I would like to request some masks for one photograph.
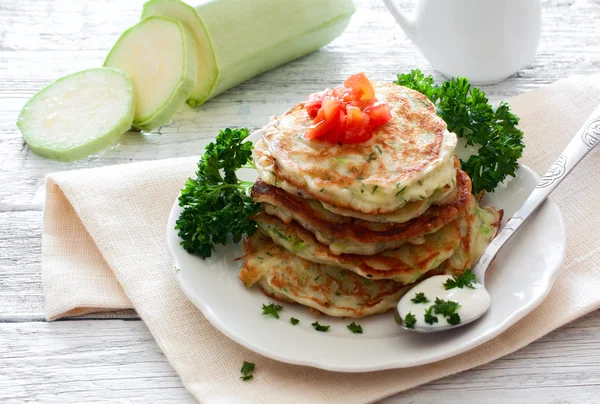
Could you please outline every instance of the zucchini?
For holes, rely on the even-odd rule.
[[[124,72],[107,68],[96,68],[75,73],[59,79],[38,92],[25,104],[17,120],[17,125],[29,147],[33,152],[41,156],[65,162],[77,160],[108,147],[122,134],[131,128],[135,109],[135,100],[132,82]]]
[[[330,42],[342,33],[355,10],[353,0],[206,0],[194,8],[179,0],[151,0],[144,4],[141,20],[154,16],[163,16],[179,19],[193,32],[196,41],[198,73],[196,85],[187,102],[192,106],[198,105],[228,89],[254,76],[317,50]]]
[[[158,127],[170,120],[172,116],[185,102],[190,95],[196,84],[197,71],[195,42],[193,35],[187,27],[178,20],[164,17],[152,17],[143,20],[123,33],[117,41],[106,58],[104,66],[120,69],[126,72],[132,80],[137,100],[133,126],[139,129],[149,131]]]

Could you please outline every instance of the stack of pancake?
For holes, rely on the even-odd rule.
[[[503,213],[490,207],[481,208],[471,192],[471,181],[455,156],[456,136],[448,131],[445,122],[436,115],[434,105],[421,93],[389,83],[373,83],[377,99],[391,105],[392,119],[376,129],[371,140],[356,144],[337,144],[304,138],[305,131],[313,123],[302,103],[272,120],[260,132],[262,137],[254,147],[254,162],[260,177],[253,186],[252,198],[264,208],[254,219],[258,225],[258,232],[245,240],[245,260],[239,277],[249,287],[256,284],[269,296],[286,301],[300,303],[332,316],[361,317],[390,310],[412,284],[426,277],[439,273],[459,274],[472,267],[496,234]]]

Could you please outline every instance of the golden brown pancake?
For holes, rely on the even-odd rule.
[[[311,262],[292,254],[272,241],[270,237],[260,232],[244,239],[245,261],[238,277],[248,288],[257,283],[266,295],[290,302],[296,302],[332,316],[358,318],[387,311],[395,307],[400,298],[411,287],[389,280],[375,280],[367,279],[347,270]]]
[[[335,255],[324,245],[318,242],[313,234],[309,232],[293,221],[286,224],[276,217],[263,212],[254,217],[260,230],[271,237],[274,242],[299,257],[316,263],[333,266],[349,270],[367,278],[376,279],[389,279],[406,284],[414,282],[425,273],[437,267],[444,261],[453,255],[462,239],[458,221],[454,220],[446,225],[436,232],[426,235],[423,243],[418,245],[406,243],[394,250],[386,250],[371,256],[348,254]]]
[[[460,224],[461,240],[458,248],[452,256],[442,264],[441,268],[450,273],[459,274],[473,267],[477,262],[487,247],[498,233],[500,227],[503,214],[503,210],[497,210],[490,206],[480,207],[478,203],[473,195],[469,195],[465,208],[464,213],[459,217],[458,222]]]
[[[471,190],[471,182],[468,176],[462,170],[457,170],[456,178],[458,190],[451,201],[441,206],[432,206],[423,215],[404,223],[376,223],[334,214],[330,212],[324,213],[315,207],[314,201],[290,194],[279,188],[266,184],[260,180],[255,183],[252,189],[252,198],[258,202],[262,202],[266,212],[280,218],[284,223],[289,223],[293,220],[315,235],[318,241],[328,246],[333,254],[349,254],[372,255],[384,250],[396,248],[402,244],[436,231],[448,223],[457,218],[466,203]]]
[[[313,122],[301,103],[279,116],[274,117],[269,124],[260,130],[262,137],[254,147],[254,163],[263,181],[292,193],[302,192],[304,197],[312,197],[335,207],[354,210],[368,214],[379,214],[395,211],[407,203],[427,199],[436,191],[451,183],[456,173],[452,168],[456,136],[448,131],[445,123],[436,113],[434,106],[423,94],[391,83],[373,83],[377,100],[387,102],[391,108],[392,119],[375,130],[372,139],[356,144],[337,144],[319,140],[306,139],[304,135],[307,129]]]

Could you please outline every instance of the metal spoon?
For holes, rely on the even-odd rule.
[[[485,272],[500,249],[547,198],[580,161],[600,142],[600,105],[592,114],[570,142],[563,152],[551,166],[524,203],[510,220],[506,224],[487,248],[475,266],[472,270],[481,286],[483,287],[485,278]],[[417,322],[413,328],[407,328],[397,308],[396,313],[396,321],[406,330],[417,332],[438,332],[463,326],[480,318],[488,311],[490,304],[478,307],[469,318],[461,318],[461,322],[457,325],[430,327],[419,326]],[[412,288],[405,296],[414,295]]]

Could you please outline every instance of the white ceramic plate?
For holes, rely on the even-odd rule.
[[[323,315],[318,318],[320,324],[332,326],[328,333],[316,332],[311,325],[315,320],[306,307],[285,303],[279,320],[262,315],[261,305],[272,301],[257,288],[247,289],[236,276],[241,264],[233,259],[242,255],[240,245],[219,248],[212,258],[204,260],[188,253],[180,246],[180,240],[174,227],[181,210],[176,201],[170,214],[167,230],[168,247],[176,273],[176,278],[185,294],[216,328],[235,341],[256,352],[279,361],[341,372],[362,372],[415,366],[442,360],[476,347],[498,335],[538,306],[549,292],[559,272],[565,253],[565,232],[560,210],[554,202],[549,199],[500,252],[487,274],[485,282],[492,298],[492,307],[484,317],[472,324],[442,333],[420,334],[404,331],[397,326],[391,312],[358,320],[363,329],[364,334],[352,334],[345,326],[354,320],[333,318]],[[537,184],[539,177],[528,168],[521,166],[515,179],[485,198],[483,202],[505,210],[504,221],[511,217]],[[256,173],[244,172],[241,176],[254,181]],[[293,316],[301,321],[297,326],[291,325],[288,319]]]

